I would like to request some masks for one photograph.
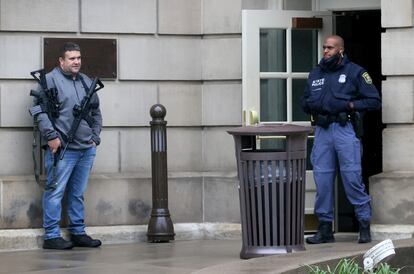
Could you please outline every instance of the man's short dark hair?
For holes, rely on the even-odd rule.
[[[65,42],[60,51],[60,57],[64,58],[67,51],[78,51],[80,52],[81,50],[79,45],[75,43],[71,42]]]

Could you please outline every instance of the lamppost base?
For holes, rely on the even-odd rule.
[[[175,235],[173,225],[168,209],[153,209],[149,223],[148,227],[147,238],[148,242],[167,242],[173,240]]]

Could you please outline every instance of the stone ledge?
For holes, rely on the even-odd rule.
[[[395,240],[404,239],[409,239],[413,238],[414,232],[414,225],[394,225],[378,224],[374,224],[372,225],[371,226],[371,231],[372,239],[375,241],[381,241],[387,239]]]
[[[206,177],[212,178],[216,177],[221,178],[237,178],[237,171],[215,171],[193,172],[177,172],[173,171],[168,173],[168,179],[181,178]],[[90,180],[100,180],[123,179],[151,179],[151,175],[149,170],[149,172],[133,172],[111,173],[92,173],[90,176]],[[0,182],[17,181],[35,181],[34,175],[0,175]],[[42,174],[41,178],[43,181],[46,177]]]
[[[188,240],[237,239],[241,239],[241,225],[236,223],[180,223],[174,224],[175,236],[175,240]],[[105,226],[87,227],[86,230],[89,235],[101,239],[104,244],[114,244],[131,243],[146,242],[147,225],[131,225],[129,226]],[[42,248],[43,240],[43,229],[5,229],[0,231],[0,251],[26,250]],[[68,234],[67,230],[62,229],[63,237],[67,238]]]
[[[407,225],[411,226],[414,225],[414,202],[412,193],[414,193],[414,186],[413,182],[414,178],[414,172],[410,171],[394,171],[390,172],[384,172],[373,176],[369,178],[370,186],[370,194],[372,198],[372,224],[387,225]]]

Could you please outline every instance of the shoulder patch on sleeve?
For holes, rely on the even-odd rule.
[[[369,74],[367,73],[369,72],[364,72],[362,75],[362,76],[367,84],[372,84],[372,80]]]

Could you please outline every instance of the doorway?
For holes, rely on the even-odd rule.
[[[375,85],[381,94],[381,82],[384,78],[381,73],[381,33],[383,30],[381,27],[381,14],[380,10],[372,10],[368,11],[354,11],[334,12],[334,26],[337,34],[345,39],[345,51],[351,61],[367,69]],[[363,179],[369,194],[369,187],[368,178],[373,175],[382,172],[382,130],[386,127],[382,123],[381,110],[366,113],[364,120],[364,135],[362,139],[363,150],[362,165]],[[336,212],[337,216],[336,231],[343,232],[354,232],[358,231],[358,222],[355,218],[353,208],[346,197],[342,183],[338,183],[337,193],[338,193]]]

